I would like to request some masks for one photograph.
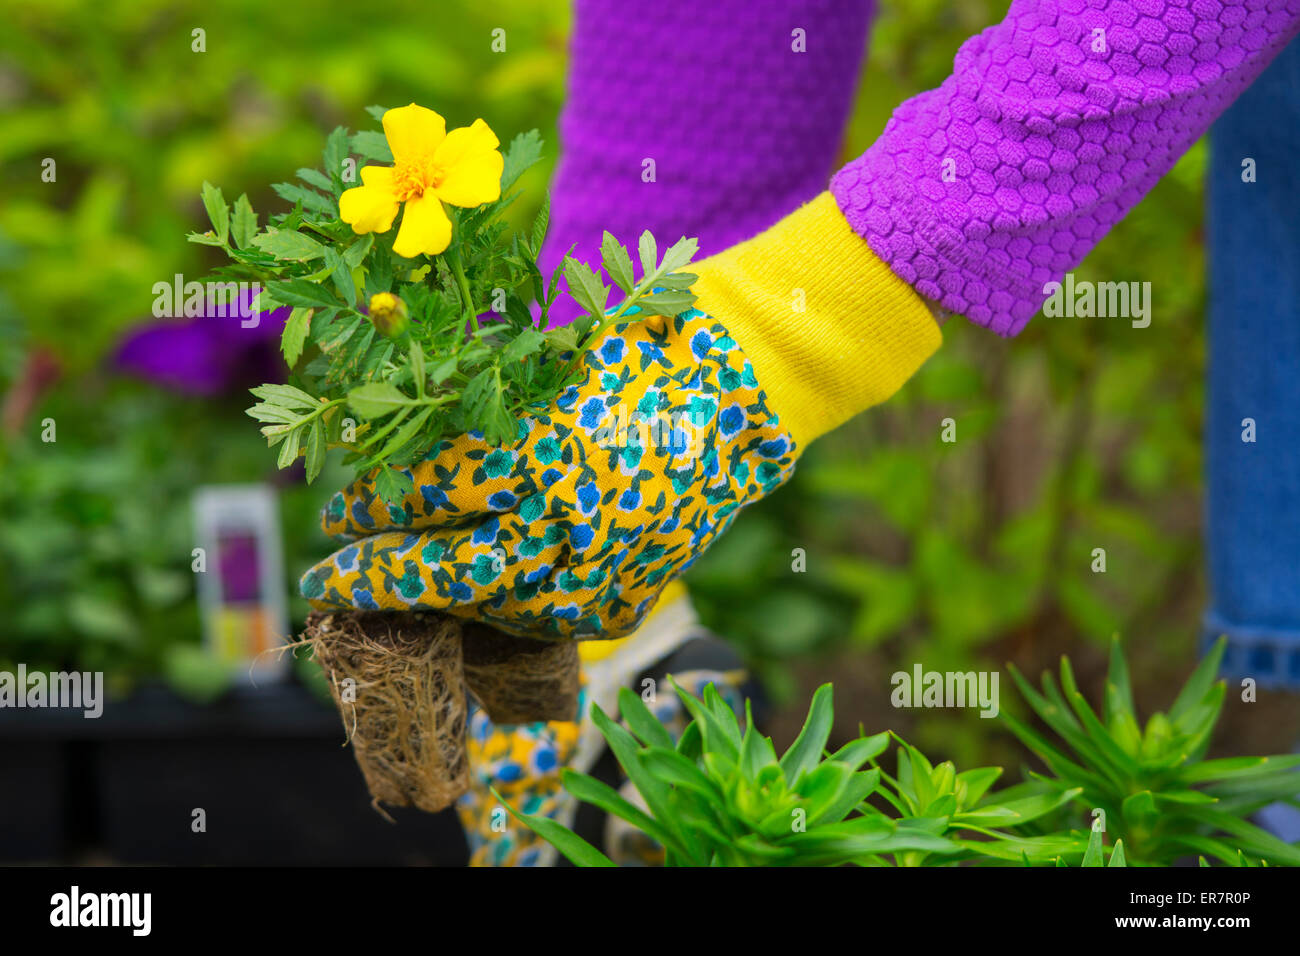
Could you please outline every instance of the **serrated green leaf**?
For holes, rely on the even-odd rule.
[[[278,466],[281,470],[292,465],[298,457],[303,428],[299,426],[289,431],[282,445],[278,458]]]
[[[376,494],[387,503],[391,505],[399,504],[413,489],[413,481],[409,473],[401,472],[389,467],[382,467],[375,475],[375,486]]]
[[[201,193],[202,200],[216,235],[223,244],[227,241],[229,233],[229,211],[221,190],[204,180]]]
[[[331,270],[330,278],[344,303],[350,308],[355,307],[357,296],[350,269],[345,265],[343,258],[334,247],[326,247],[324,251],[325,265]]]
[[[246,414],[258,421],[279,424],[294,424],[301,418],[302,414],[284,406],[266,402],[255,404],[245,410]]]
[[[426,366],[423,346],[418,341],[412,341],[408,353],[412,376],[412,380],[418,396],[424,396],[427,380]]]
[[[343,162],[348,156],[348,146],[349,136],[346,128],[339,126],[332,131],[327,139],[323,155],[325,173],[330,177],[331,185],[325,188],[332,190],[334,180],[341,181]]]
[[[332,217],[336,217],[338,213],[337,206],[332,197],[327,197],[312,189],[293,183],[278,183],[272,185],[272,189],[282,198],[291,203],[301,203],[304,209]]]
[[[625,293],[631,294],[635,284],[632,262],[626,249],[610,232],[604,231],[602,239],[601,250],[603,267],[615,284]]]
[[[351,150],[364,159],[382,163],[393,163],[393,157],[388,143],[383,133],[375,131],[362,131],[355,134],[351,140]],[[344,183],[349,186],[361,185],[359,183]]]
[[[343,252],[343,260],[349,268],[354,269],[363,262],[373,243],[373,234],[367,233],[356,240]]]
[[[303,348],[310,326],[313,310],[300,306],[293,309],[285,325],[281,339],[281,350],[287,364],[291,368],[296,364],[302,353]]]
[[[326,449],[326,441],[323,423],[319,417],[313,420],[308,436],[305,463],[307,483],[311,483],[319,474],[324,464]]]
[[[641,234],[638,244],[638,250],[643,276],[649,276],[656,272],[658,268],[656,241],[651,232],[647,230]]]
[[[545,334],[535,329],[528,328],[523,330],[508,343],[501,353],[501,361],[503,366],[520,360],[539,351],[545,345],[547,340]]]
[[[598,318],[604,315],[610,290],[602,283],[590,267],[579,260],[566,256],[563,265],[564,274],[569,286],[570,294],[589,316]]]
[[[549,225],[550,205],[550,195],[549,190],[545,195],[543,203],[533,223],[531,231],[531,246],[534,256],[540,252]]]
[[[241,249],[245,249],[249,247],[258,231],[257,217],[246,194],[241,194],[234,204],[231,231],[232,237],[236,245]]]
[[[516,181],[520,175],[540,159],[543,142],[537,129],[516,135],[505,151],[501,181],[501,192],[503,196]]]
[[[428,371],[429,379],[435,386],[440,385],[444,382],[457,370],[458,364],[458,360],[457,356],[453,355],[436,364]]]
[[[198,233],[194,232],[188,233],[186,237],[189,242],[211,246],[220,247],[224,245],[221,239],[210,231],[205,233]]]
[[[318,400],[303,390],[287,384],[264,384],[251,389],[250,393],[269,402],[284,407],[306,411],[314,411],[318,406]]]
[[[683,272],[676,272],[659,276],[655,281],[655,288],[674,291],[689,291],[698,280],[698,274]]]
[[[293,307],[297,306],[337,308],[340,303],[327,289],[311,281],[300,279],[296,279],[272,284],[263,291],[277,302]]]
[[[378,418],[391,413],[403,407],[415,404],[413,400],[403,393],[395,386],[387,382],[372,382],[351,390],[347,397],[348,406],[360,415],[368,419]]]
[[[693,293],[677,291],[667,291],[641,297],[636,300],[636,306],[646,313],[672,317],[692,307],[697,298]]]
[[[664,274],[677,272],[691,262],[698,250],[698,239],[684,237],[670,247],[664,255],[658,271]]]
[[[305,182],[312,186],[328,192],[333,190],[333,185],[328,176],[315,169],[307,168],[301,168],[296,171],[296,175]]]
[[[273,230],[253,237],[252,242],[254,246],[279,260],[290,261],[309,261],[326,256],[326,247],[312,238],[300,232],[283,230]]]

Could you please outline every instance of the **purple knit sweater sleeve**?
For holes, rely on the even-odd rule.
[[[572,243],[579,258],[598,263],[601,234],[606,229],[631,246],[647,227],[659,238],[661,248],[683,236],[699,237],[702,257],[759,233],[823,190],[834,166],[858,78],[872,9],[871,0],[707,0],[660,0],[633,5],[626,0],[576,0],[566,104],[560,119],[561,158],[551,189],[551,226],[540,260],[545,271],[556,267]]]
[[[1042,287],[1072,269],[1158,180],[1300,29],[1300,0],[1014,0],[1004,21],[965,42],[956,56],[953,75],[937,89],[916,96],[898,107],[878,141],[833,177],[832,190],[851,225],[895,271],[921,293],[1006,337],[1018,333],[1046,298]]]

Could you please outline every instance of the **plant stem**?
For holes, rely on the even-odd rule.
[[[300,420],[299,425],[304,424],[319,416],[331,408],[345,402],[346,398],[339,398],[320,404],[318,408],[313,411]]]
[[[390,433],[414,410],[425,408],[437,408],[461,398],[461,392],[456,392],[436,397],[423,398],[406,403],[381,429],[367,435],[364,441],[336,445],[359,453],[372,446]]]
[[[464,307],[466,311],[474,333],[477,334],[479,330],[477,311],[474,307],[467,279],[458,253],[449,248],[444,256],[458,282],[459,289]]]

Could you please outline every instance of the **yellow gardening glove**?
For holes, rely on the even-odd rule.
[[[517,442],[494,449],[476,432],[442,443],[410,470],[415,490],[394,508],[377,496],[371,480],[356,481],[330,502],[323,519],[326,532],[360,540],[336,552],[303,576],[302,591],[315,607],[441,611],[482,621],[508,633],[543,638],[614,638],[635,630],[666,583],[685,571],[744,506],[769,493],[789,477],[802,446],[855,413],[892,395],[940,344],[940,330],[924,302],[854,234],[827,192],[760,236],[698,264],[697,307],[672,318],[654,316],[611,329],[583,358],[585,375],[545,409],[519,420]]]

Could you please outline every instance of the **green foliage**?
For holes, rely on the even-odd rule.
[[[668,866],[786,866],[861,863],[894,853],[952,854],[958,847],[940,836],[937,822],[920,818],[894,821],[864,802],[880,786],[880,770],[861,768],[888,745],[888,734],[858,739],[830,756],[823,753],[833,722],[830,684],[817,690],[800,737],[779,759],[769,738],[757,733],[747,707],[745,728],[711,684],[700,700],[673,685],[693,719],[677,742],[631,690],[620,690],[619,707],[627,728],[611,720],[598,706],[593,708],[595,722],[649,809],[643,812],[605,784],[587,775],[566,769],[563,784],[574,796],[630,823],[664,847]],[[511,809],[515,816],[553,844],[578,866],[609,863],[600,853],[557,823]]]
[[[1086,853],[1086,842],[1078,833],[1068,832],[1038,837],[1021,836],[1007,829],[1022,827],[1053,813],[1076,796],[1078,791],[1049,792],[1011,788],[991,796],[989,789],[1002,773],[1001,767],[982,767],[958,773],[950,760],[934,766],[918,749],[899,739],[896,777],[881,773],[886,784],[879,793],[898,813],[898,819],[937,825],[940,833],[956,839],[964,852],[938,862],[954,862],[968,859],[1042,864]],[[932,865],[933,861],[924,852],[894,854],[895,865]]]
[[[1246,818],[1278,799],[1296,803],[1300,788],[1300,756],[1244,757],[1204,760],[1225,697],[1226,683],[1214,680],[1227,642],[1221,638],[1186,682],[1168,713],[1154,712],[1141,730],[1134,709],[1128,669],[1118,639],[1113,639],[1103,704],[1099,715],[1079,692],[1068,658],[1061,658],[1059,687],[1048,672],[1043,675],[1041,694],[1012,667],[1016,686],[1042,722],[1060,738],[1054,743],[1012,716],[1002,715],[1010,729],[1047,767],[1051,776],[1036,777],[1051,790],[1094,812],[1101,810],[1107,830],[1122,838],[1134,863],[1167,865],[1193,853],[1207,855],[1229,865],[1239,865],[1243,854],[1273,864],[1300,865],[1300,850],[1248,822]]]
[[[1168,865],[1194,854],[1206,854],[1231,866],[1300,865],[1300,850],[1257,828],[1245,818],[1277,799],[1298,802],[1300,757],[1249,757],[1203,760],[1226,686],[1212,681],[1225,646],[1220,642],[1184,686],[1168,716],[1157,712],[1140,733],[1135,718],[1126,663],[1116,640],[1100,719],[1079,694],[1067,658],[1061,661],[1062,694],[1047,676],[1042,697],[1015,672],[1016,682],[1039,716],[1069,744],[1073,760],[1016,719],[1003,715],[1015,734],[1053,773],[992,793],[1003,768],[992,766],[959,772],[951,761],[934,764],[917,748],[898,738],[896,772],[892,777],[877,762],[892,734],[861,735],[833,753],[826,751],[833,721],[831,684],[815,692],[803,729],[779,759],[770,739],[755,731],[747,702],[744,726],[711,684],[700,701],[673,684],[692,719],[676,742],[636,695],[625,688],[618,697],[624,727],[595,707],[595,722],[647,808],[643,811],[600,780],[565,770],[563,784],[572,795],[630,824],[664,848],[667,865],[783,866],[787,865],[948,866],[960,864],[1085,866]],[[578,865],[610,865],[609,859],[553,820],[510,811]],[[1061,825],[1071,808],[1093,807],[1094,823],[1087,834]],[[1107,862],[1103,832],[1117,834]]]
[[[1102,831],[1098,828],[1094,828],[1090,832],[1087,848],[1081,863],[1081,867],[1127,867],[1127,861],[1122,840],[1116,840],[1115,844],[1111,851],[1109,862],[1105,862],[1105,851],[1102,835]],[[1057,858],[1057,867],[1068,866],[1062,858]]]
[[[208,700],[230,682],[229,669],[201,653],[201,622],[196,604],[191,502],[194,489],[205,484],[274,479],[274,471],[259,443],[247,441],[247,421],[235,400],[160,399],[156,388],[95,375],[46,399],[41,413],[58,421],[57,442],[43,443],[37,435],[21,434],[0,444],[0,602],[7,610],[0,631],[0,670],[11,670],[20,660],[33,669],[104,671],[111,692],[122,693],[141,680],[163,678],[182,695]],[[297,482],[278,489],[287,565],[283,585],[298,621],[307,610],[295,587],[298,573],[329,544],[319,526],[319,493]],[[340,468],[331,477],[340,483],[347,475]]]
[[[491,116],[503,128],[539,127],[553,141],[554,120],[563,94],[565,30],[570,11],[564,0],[505,0],[489,5],[460,0],[379,11],[361,4],[235,1],[214,4],[191,0],[10,0],[0,43],[0,172],[7,184],[0,210],[0,256],[0,281],[30,343],[52,349],[70,370],[91,368],[127,328],[150,313],[152,284],[180,273],[193,278],[217,264],[216,251],[171,241],[204,213],[195,196],[203,180],[222,184],[232,200],[245,191],[254,209],[269,209],[277,197],[268,186],[319,155],[319,132],[360,113],[368,103],[439,102],[457,116]],[[506,213],[517,229],[530,224],[550,170],[550,157],[520,180],[533,196]],[[510,55],[495,54],[486,39],[501,22],[510,24]],[[57,180],[42,181],[42,161],[57,160]],[[206,30],[206,50],[194,51],[194,28]]]
[[[380,140],[339,127],[328,137],[322,170],[298,169],[301,184],[283,183],[273,188],[294,207],[271,217],[264,232],[256,232],[257,215],[242,195],[233,213],[218,189],[205,183],[202,196],[213,229],[188,236],[193,242],[220,247],[234,263],[213,277],[263,283],[259,307],[290,306],[281,351],[295,372],[293,385],[263,385],[252,392],[260,401],[248,409],[271,447],[279,446],[278,467],[287,468],[305,455],[308,483],[318,476],[329,448],[343,447],[359,478],[377,469],[377,486],[390,502],[409,492],[410,478],[395,468],[422,460],[444,438],[475,430],[497,444],[515,438],[518,416],[553,399],[574,377],[583,352],[606,328],[640,315],[674,315],[692,306],[694,275],[683,271],[697,250],[696,240],[683,238],[658,256],[655,237],[644,232],[637,247],[643,274],[637,280],[629,252],[607,231],[601,244],[602,266],[624,296],[614,308],[608,306],[610,289],[590,266],[568,256],[547,281],[536,264],[550,213],[546,203],[529,229],[509,235],[501,214],[519,197],[510,188],[542,155],[537,131],[518,135],[505,152],[500,199],[471,210],[447,209],[453,221],[452,244],[430,263],[405,259],[392,250],[397,231],[359,236],[339,218],[339,199],[347,186],[338,173],[351,151],[380,156]],[[561,273],[584,314],[565,326],[546,332],[548,313],[557,298]],[[492,308],[499,321],[480,324],[480,315]]]
[[[828,683],[815,692],[804,727],[789,749],[779,759],[770,739],[756,732],[747,704],[744,726],[711,684],[700,700],[673,685],[693,719],[676,742],[633,692],[624,688],[618,699],[625,728],[596,708],[594,720],[648,808],[643,811],[604,783],[575,771],[564,771],[564,786],[576,797],[622,819],[664,847],[667,865],[789,866],[826,865],[900,866],[951,865],[961,862],[1047,864],[1063,858],[1086,859],[1087,841],[1078,833],[1026,838],[1008,830],[1049,815],[1076,794],[987,792],[1002,770],[994,767],[957,773],[950,761],[934,766],[919,751],[899,739],[897,776],[890,777],[875,761],[889,746],[890,733],[859,737],[831,754],[826,749],[833,720],[832,689]],[[611,864],[605,856],[558,823],[510,810],[579,866]],[[872,798],[896,812],[891,816],[873,803]]]

